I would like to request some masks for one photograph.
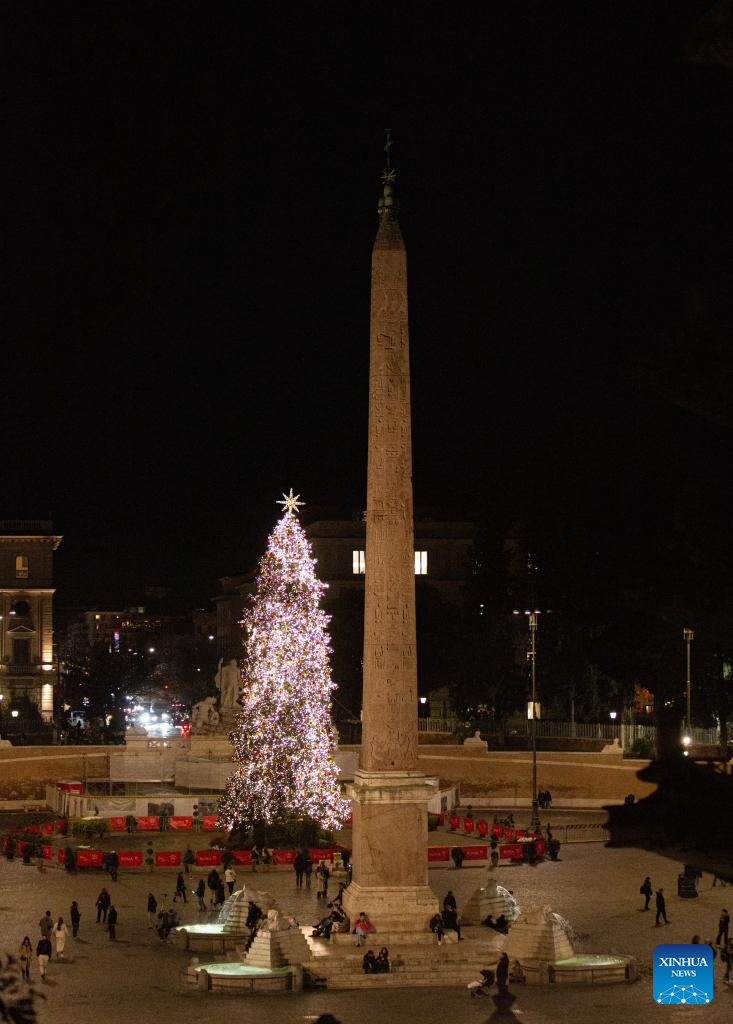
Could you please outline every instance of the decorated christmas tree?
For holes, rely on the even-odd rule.
[[[291,492],[282,503],[283,513],[269,539],[267,551],[260,562],[256,593],[244,615],[245,655],[242,672],[241,710],[231,737],[236,767],[229,779],[219,807],[220,822],[230,828],[251,826],[260,821],[271,824],[307,818],[328,829],[341,826],[348,814],[348,806],[340,795],[334,753],[336,744],[330,711],[330,698],[333,688],[329,660],[328,617],[319,606],[326,585],[317,579],[309,542],[297,518],[300,501]]]

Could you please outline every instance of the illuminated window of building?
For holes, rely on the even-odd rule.
[[[352,553],[352,572],[356,575],[365,573],[365,551],[354,550]]]
[[[428,571],[427,562],[427,551],[415,551],[415,575],[426,575]]]
[[[15,576],[19,579],[27,579],[29,576],[29,561],[27,555],[17,555],[15,559]]]

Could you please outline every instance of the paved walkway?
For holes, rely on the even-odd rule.
[[[701,898],[687,902],[676,898],[677,864],[660,857],[633,850],[606,850],[600,843],[564,846],[559,863],[497,868],[496,879],[514,891],[521,904],[550,904],[586,936],[585,951],[630,953],[640,958],[646,977],[636,985],[575,989],[564,986],[519,990],[513,1016],[493,1016],[490,1001],[471,1000],[465,990],[350,992],[308,992],[295,996],[249,998],[184,992],[177,977],[187,958],[175,945],[164,945],[147,926],[146,897],[151,889],[158,897],[173,890],[174,870],[145,874],[121,873],[117,885],[98,871],[71,876],[59,869],[39,870],[0,858],[0,915],[5,949],[15,952],[24,934],[30,934],[35,949],[39,920],[46,908],[67,918],[71,899],[77,899],[83,914],[79,941],[68,940],[69,961],[51,964],[39,1014],[40,1024],[139,1024],[142,1015],[163,1024],[194,1018],[200,1024],[219,1024],[224,1013],[257,1020],[259,1024],[311,1023],[322,1012],[330,1011],[345,1024],[385,1024],[392,1021],[418,1021],[429,1024],[519,1020],[528,1024],[567,1024],[568,1019],[599,1024],[625,1024],[637,1020],[658,1019],[674,1024],[699,1016],[707,1024],[728,1022],[733,1012],[733,994],[718,980],[713,1004],[702,1008],[658,1007],[652,1000],[649,972],[653,947],[659,942],[688,942],[693,933],[714,937],[719,910],[733,902],[733,887],[712,889],[710,876],[705,877]],[[304,923],[314,922],[320,913],[314,892],[296,891],[292,873],[239,873],[240,880],[266,886]],[[484,870],[431,870],[431,884],[440,899],[450,886],[462,904],[485,876]],[[667,891],[670,926],[655,929],[653,913],[642,913],[638,888],[645,874]],[[101,925],[95,925],[93,903],[102,884],[110,890],[119,912],[118,941],[111,943]],[[184,920],[198,919],[194,902],[182,907]],[[723,970],[716,960],[715,975],[719,979]],[[35,960],[31,974],[39,980]]]

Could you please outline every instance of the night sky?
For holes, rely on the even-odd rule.
[[[6,208],[3,355],[3,515],[52,515],[65,538],[58,555],[59,606],[121,605],[148,583],[171,583],[197,603],[214,593],[216,576],[243,570],[260,553],[279,509],[273,502],[291,486],[310,503],[363,508],[365,494],[370,251],[375,231],[384,127],[392,128],[410,278],[415,501],[471,518],[511,485],[551,505],[573,494],[581,515],[602,517],[608,532],[620,529],[631,506],[653,524],[669,480],[683,477],[727,514],[731,425],[707,418],[704,386],[692,411],[639,382],[638,366],[658,368],[671,358],[698,368],[685,325],[697,318],[714,338],[702,361],[715,378],[730,365],[733,251],[733,83],[730,67],[682,59],[708,51],[698,23],[713,4],[573,5],[484,5],[480,15],[405,4],[394,14],[317,4],[265,15],[249,4],[226,10],[178,5],[28,5],[13,9],[1,47],[9,103],[3,127]]]

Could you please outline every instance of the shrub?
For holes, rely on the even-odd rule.
[[[626,756],[630,758],[641,759],[650,759],[652,756],[652,745],[649,739],[643,736],[637,738],[626,751]]]
[[[440,819],[438,814],[428,813],[428,831],[433,831],[437,829]]]

